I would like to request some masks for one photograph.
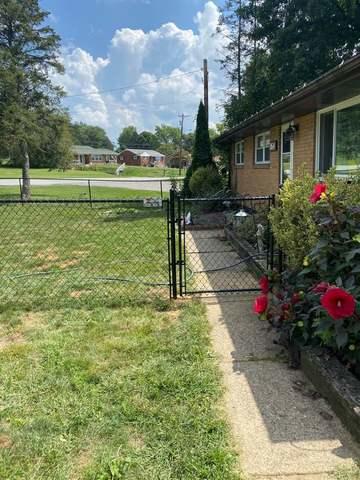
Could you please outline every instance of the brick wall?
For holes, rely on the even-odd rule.
[[[270,140],[279,142],[277,150],[271,152],[270,164],[262,165],[255,164],[254,144],[255,140],[253,136],[245,138],[245,146],[244,165],[239,166],[235,165],[235,142],[231,147],[232,183],[232,190],[236,193],[243,195],[268,195],[278,192],[280,179],[280,162],[281,140],[281,126],[276,126],[271,129]],[[295,177],[302,168],[313,176],[315,168],[315,146],[316,114],[312,113],[295,119],[294,123],[299,125],[299,129],[294,138],[294,175]]]
[[[294,145],[294,177],[303,169],[311,175],[315,175],[315,147],[316,117],[316,112],[295,119],[294,123],[299,125],[299,131],[295,134]]]
[[[138,155],[136,160],[135,158],[134,160],[134,153],[126,150],[122,152],[121,151],[121,155],[119,157],[120,160],[117,160],[121,163],[125,163],[127,165],[140,166],[141,164],[141,159]]]
[[[279,150],[271,152],[270,164],[261,165],[255,164],[254,141],[254,136],[245,138],[244,166],[235,166],[234,153],[235,145],[232,146],[232,164],[233,172],[232,183],[233,191],[245,195],[267,195],[278,191],[279,181]],[[279,140],[280,134],[280,128],[276,126],[271,129],[271,141],[275,140]]]

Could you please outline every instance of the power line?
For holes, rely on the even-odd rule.
[[[104,93],[109,93],[117,91],[125,90],[142,86],[145,86],[151,84],[158,83],[163,80],[168,79],[176,78],[180,77],[194,74],[202,71],[202,69],[198,69],[193,71],[185,72],[181,74],[173,75],[165,77],[161,77],[158,79],[153,81],[135,84],[116,88],[107,90],[103,90],[95,92],[85,93],[87,94],[81,94],[67,95],[64,99],[79,97],[85,97],[94,95],[98,95]]]
[[[153,107],[162,107],[172,105],[184,105],[188,103],[184,99],[171,102],[163,103],[153,103],[149,102],[148,104],[144,103],[139,103],[135,101],[130,101],[125,105],[121,105],[120,101],[117,103],[102,99],[106,106],[112,106],[120,108],[131,108],[133,107],[139,110],[147,110]],[[182,96],[189,95],[191,94],[194,98],[194,90],[181,93]],[[199,98],[202,96],[199,94]]]

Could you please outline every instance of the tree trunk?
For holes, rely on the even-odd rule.
[[[237,43],[238,41],[237,50],[237,81],[238,97],[239,101],[241,99],[242,91],[242,32],[242,17],[241,19],[242,11],[242,3],[240,0],[239,4],[238,23],[238,34]]]
[[[30,159],[28,151],[28,145],[24,140],[21,144],[22,166],[22,181],[21,196],[21,200],[26,201],[31,200],[31,194],[30,171]]]

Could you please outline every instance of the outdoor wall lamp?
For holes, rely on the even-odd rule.
[[[299,125],[296,124],[296,125],[293,124],[289,126],[285,133],[290,139],[294,139],[295,133],[298,132],[299,128]]]

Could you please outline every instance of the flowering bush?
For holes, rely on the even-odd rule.
[[[303,265],[299,268],[292,268],[280,276],[275,271],[269,274],[266,281],[261,278],[260,285],[262,296],[261,305],[267,305],[260,313],[262,319],[266,318],[279,330],[286,333],[291,342],[300,345],[322,345],[332,350],[354,371],[360,376],[360,207],[348,205],[343,199],[342,195],[334,193],[325,183],[317,183],[308,197],[308,202],[313,205],[313,219],[318,231],[318,239],[303,260]]]
[[[318,191],[314,190],[316,182],[313,177],[305,173],[298,175],[295,180],[286,180],[277,200],[277,206],[270,212],[270,220],[276,241],[286,255],[288,264],[292,268],[298,268],[302,266],[304,258],[315,245],[319,237],[319,226],[314,215],[320,204],[327,202],[321,202],[321,194],[336,195],[341,201],[344,206],[360,205],[360,173],[354,177],[350,185],[346,180],[336,177],[332,170],[324,179],[324,183],[319,183]],[[321,191],[325,184],[327,187],[326,192]]]

